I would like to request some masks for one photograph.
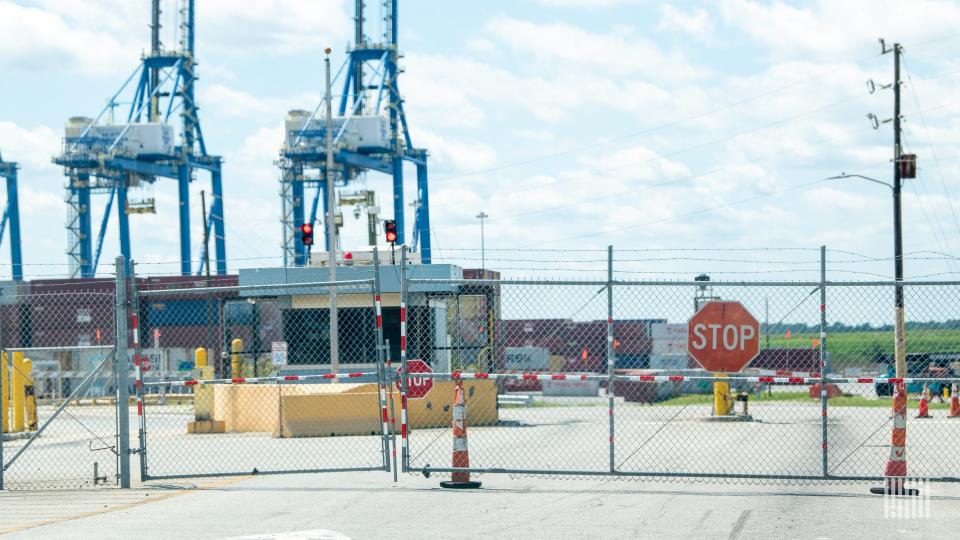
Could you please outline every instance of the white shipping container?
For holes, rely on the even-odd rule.
[[[686,341],[667,341],[655,340],[652,345],[652,354],[656,355],[675,354],[687,354],[687,345]]]
[[[594,397],[599,395],[599,390],[600,382],[595,380],[549,380],[541,382],[543,394],[545,396],[581,396]]]
[[[549,367],[549,353],[548,349],[540,347],[506,347],[506,368],[509,370],[519,370],[523,371],[534,370],[547,370]]]
[[[689,369],[689,357],[685,354],[652,354],[649,359],[649,365],[650,369],[663,370],[674,370]]]
[[[681,341],[686,342],[688,333],[686,324],[666,323],[653,323],[651,326],[651,337],[655,340]]]

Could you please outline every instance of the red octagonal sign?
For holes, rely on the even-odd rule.
[[[703,306],[688,322],[688,351],[705,370],[712,372],[739,372],[750,363],[759,352],[759,322],[741,303],[733,301],[712,301]]]
[[[433,378],[418,376],[418,374],[425,373],[432,373],[430,366],[422,360],[415,359],[407,361],[407,369],[408,373],[407,382],[407,397],[410,399],[417,399],[425,397],[429,392],[433,385]],[[396,384],[398,391],[401,390],[401,382],[398,380]],[[398,377],[402,377],[402,370],[398,368],[397,373]]]

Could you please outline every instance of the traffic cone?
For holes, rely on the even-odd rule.
[[[907,474],[906,449],[906,408],[907,396],[905,383],[900,382],[895,385],[893,401],[894,415],[889,458],[886,463],[884,475],[885,479],[884,487],[870,489],[871,493],[877,494],[910,495],[919,495],[919,490],[905,488]]]
[[[466,407],[462,381],[457,379],[456,383],[452,411],[453,452],[452,457],[452,468],[469,468],[469,463],[467,439]],[[471,481],[469,471],[456,471],[451,474],[451,480],[439,482],[441,487],[455,489],[475,489],[481,486],[481,482]]]
[[[928,383],[925,383],[921,395],[919,403],[917,418],[931,418],[929,411],[930,389]]]
[[[951,387],[951,397],[950,406],[949,417],[953,418],[960,417],[960,392],[958,392],[958,383],[953,383]]]

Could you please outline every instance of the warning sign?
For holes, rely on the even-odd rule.
[[[287,365],[287,342],[283,341],[279,342],[272,342],[271,347],[271,359],[274,366],[283,366]]]

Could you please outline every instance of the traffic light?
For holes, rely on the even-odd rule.
[[[305,223],[300,226],[301,238],[302,245],[309,246],[313,245],[313,225]]]
[[[392,244],[396,241],[398,236],[397,231],[396,220],[384,220],[384,228],[385,236],[386,240]]]

